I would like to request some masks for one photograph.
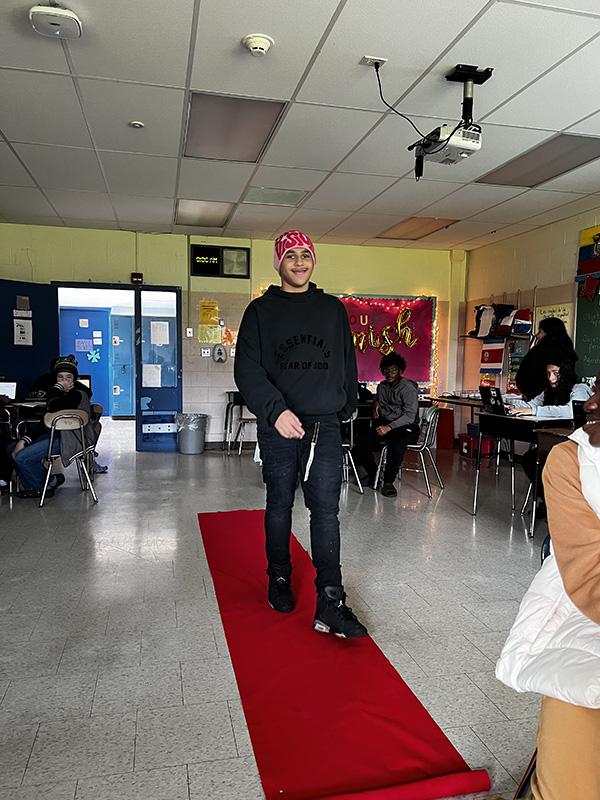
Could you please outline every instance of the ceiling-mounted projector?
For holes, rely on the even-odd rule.
[[[67,39],[80,37],[82,32],[82,27],[81,22],[75,13],[68,10],[56,7],[42,6],[38,5],[33,7],[29,10],[29,19],[32,26],[36,32],[42,35],[50,37]]]
[[[425,160],[451,165],[455,164],[465,159],[481,148],[482,142],[481,127],[472,123],[456,130],[454,125],[444,124],[435,129],[416,145],[416,156],[422,155]]]

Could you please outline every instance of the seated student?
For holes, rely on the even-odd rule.
[[[50,432],[42,421],[32,431],[8,447],[7,453],[24,490],[17,492],[17,497],[24,499],[41,497],[46,476],[46,469],[42,463],[48,452]],[[47,410],[51,412],[72,409],[80,409],[90,413],[90,398],[86,391],[75,388],[78,374],[75,357],[70,355],[54,360],[54,385],[46,390]],[[82,446],[77,431],[63,431],[54,439],[52,452],[55,456],[60,453],[63,465],[67,466],[77,454],[81,452]],[[97,438],[91,421],[84,428],[86,450],[93,446]],[[64,483],[64,476],[60,474],[51,477],[46,496],[52,496],[55,489]]]
[[[377,468],[373,454],[373,450],[379,450],[387,444],[387,457],[383,481],[382,494],[387,497],[397,497],[397,491],[394,486],[394,482],[401,465],[407,445],[416,443],[419,436],[418,401],[418,388],[415,382],[402,376],[407,366],[404,358],[394,353],[382,357],[379,368],[385,379],[377,386],[377,397],[373,403],[373,415],[376,426],[359,438],[353,451],[355,462],[363,466],[367,472],[369,485],[374,487]]]
[[[546,378],[545,371],[548,363],[559,364],[566,358],[575,362],[578,358],[574,350],[572,341],[568,334],[563,321],[555,316],[540,320],[538,333],[534,336],[535,341],[523,358],[515,377],[515,381],[519,390],[527,401],[531,400],[544,391],[546,384]]]
[[[565,359],[559,365],[547,363],[546,370],[547,381],[545,390],[530,401],[515,400],[507,408],[510,414],[517,416],[532,415],[539,419],[560,418],[570,420],[573,416],[572,400],[586,401],[592,394],[587,384],[579,383],[575,370],[575,363],[570,359]],[[533,447],[521,456],[522,467],[530,482],[534,482],[537,457],[537,448]],[[544,502],[544,495],[541,474],[545,461],[545,457],[540,463],[538,482],[538,499]],[[543,516],[546,508],[542,505],[537,510]]]

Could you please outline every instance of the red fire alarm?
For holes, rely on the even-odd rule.
[[[131,273],[131,283],[134,284],[142,284],[143,282],[143,273]]]

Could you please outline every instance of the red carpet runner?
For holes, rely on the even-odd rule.
[[[277,614],[267,605],[263,523],[263,511],[199,514],[201,530],[254,751],[267,800],[431,800],[490,789],[487,772],[471,770],[371,639],[347,640],[311,630],[315,606],[314,569],[307,553],[292,536],[293,584],[297,608],[290,614]]]

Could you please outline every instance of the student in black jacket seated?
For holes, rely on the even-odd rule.
[[[406,366],[406,360],[401,356],[394,353],[382,357],[380,364],[380,369],[385,379],[377,386],[377,397],[373,404],[374,427],[367,433],[360,437],[353,451],[354,460],[366,469],[370,486],[374,487],[377,468],[373,454],[373,450],[381,450],[383,445],[387,445],[387,456],[383,481],[382,494],[387,497],[397,497],[397,491],[394,482],[402,463],[407,445],[416,443],[419,437],[418,388],[415,382],[403,376]]]
[[[560,318],[550,317],[541,320],[538,331],[535,337],[536,343],[525,355],[517,372],[515,380],[518,388],[522,394],[525,401],[531,401],[547,388],[546,369],[548,364],[560,364],[567,359],[575,362],[578,358],[574,350],[573,343],[567,332],[564,322]]]
[[[17,497],[24,499],[41,497],[46,476],[46,467],[41,463],[48,453],[50,431],[42,421],[35,428],[16,442],[8,447],[7,451],[9,459],[17,474],[23,489],[17,493]],[[52,412],[73,409],[81,409],[90,412],[90,398],[86,391],[76,388],[77,373],[77,363],[73,355],[54,359],[54,385],[45,390],[48,411]],[[60,452],[63,465],[67,466],[70,462],[83,448],[76,431],[63,431],[54,439],[52,453],[57,456]],[[92,425],[89,421],[84,430],[86,450],[92,449],[97,438]],[[52,496],[55,489],[64,483],[64,475],[58,474],[51,477],[46,496]]]

